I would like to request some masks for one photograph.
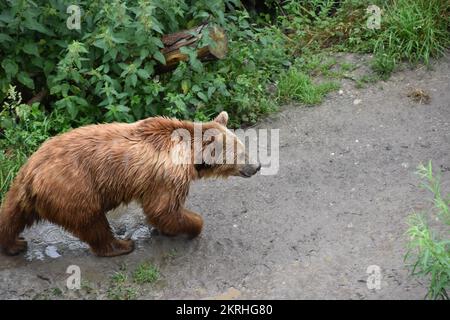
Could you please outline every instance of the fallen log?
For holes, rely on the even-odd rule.
[[[226,56],[228,49],[228,41],[224,30],[217,26],[204,23],[194,28],[162,36],[162,40],[164,47],[159,51],[164,55],[166,63],[157,65],[156,69],[156,73],[161,74],[175,69],[179,62],[188,60],[189,59],[188,55],[184,54],[179,50],[183,47],[189,47],[197,50],[197,58],[201,61],[208,61],[222,59]],[[214,45],[202,47],[199,48],[199,42],[202,38],[203,34],[207,29],[209,32],[209,37],[213,40]]]

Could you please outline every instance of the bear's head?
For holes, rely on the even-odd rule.
[[[261,168],[261,164],[255,160],[258,155],[249,155],[248,151],[245,146],[233,132],[227,128],[228,119],[228,115],[224,110],[211,122],[202,125],[201,155],[197,154],[197,160],[195,163],[195,168],[200,178],[209,177],[219,177],[238,176],[247,178],[256,174]],[[199,146],[201,142],[197,142]]]

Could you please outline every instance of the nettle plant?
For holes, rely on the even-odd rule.
[[[164,57],[160,50],[163,46],[161,35],[192,27],[208,19],[219,24],[224,24],[224,9],[233,1],[213,0],[143,0],[133,1],[107,0],[78,1],[76,5],[81,9],[80,28],[68,28],[67,19],[71,18],[71,12],[67,9],[74,1],[61,0],[7,0],[0,3],[0,49],[1,55],[0,82],[0,101],[5,99],[10,85],[15,85],[26,101],[40,94],[46,95],[44,104],[49,111],[57,110],[65,114],[71,124],[76,125],[100,121],[130,121],[158,114],[185,117],[208,117],[200,111],[216,95],[227,95],[223,77],[211,75],[202,76],[204,65],[197,60],[195,48],[184,48],[182,52],[189,56],[189,61],[180,64],[173,73],[156,76],[156,64],[165,64]],[[205,33],[199,46],[212,44],[211,39]]]

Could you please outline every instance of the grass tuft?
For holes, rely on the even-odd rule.
[[[384,77],[389,77],[397,62],[405,60],[414,64],[419,62],[428,65],[432,57],[441,57],[450,43],[449,31],[450,23],[450,2],[442,0],[398,0],[391,3],[386,7],[382,22],[382,32],[376,40],[374,51],[376,55],[374,69]]]
[[[427,215],[423,213],[415,213],[409,217],[408,222],[409,228],[406,232],[410,239],[405,259],[409,264],[412,274],[416,276],[428,278],[430,282],[428,291],[426,297],[432,299],[450,299],[447,291],[450,287],[450,240],[440,237],[438,232],[443,230],[448,237],[450,222],[450,194],[445,197],[442,196],[439,177],[433,174],[432,164],[430,160],[427,166],[421,165],[418,168],[417,173],[423,181],[421,186],[432,193],[433,197],[433,210],[428,215],[435,214],[437,219],[441,223],[433,230],[427,222]]]
[[[287,101],[292,100],[301,102],[308,105],[314,105],[320,103],[328,92],[335,90],[340,86],[333,82],[326,82],[318,84],[313,83],[311,77],[305,73],[294,68],[292,68],[287,72],[281,76],[278,85],[278,98],[282,101]]]
[[[133,273],[133,281],[138,284],[152,283],[158,280],[160,276],[160,274],[159,269],[155,266],[149,263],[144,263],[139,265]]]
[[[125,268],[121,266],[121,269],[112,275],[110,279],[110,286],[107,292],[108,298],[112,300],[131,300],[137,298],[137,290],[133,287],[128,284],[128,275]]]

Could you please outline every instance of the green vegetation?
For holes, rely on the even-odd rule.
[[[330,82],[319,84],[314,84],[312,81],[310,76],[292,67],[290,70],[281,76],[278,85],[278,97],[284,101],[290,99],[296,100],[304,103],[307,105],[312,105],[321,102],[325,94],[340,87],[335,83]]]
[[[380,76],[376,74],[371,74],[373,75],[364,75],[357,79],[355,79],[355,87],[358,88],[364,88],[368,84],[377,82],[380,78]]]
[[[151,283],[152,283],[159,279],[160,274],[158,268],[157,268],[153,265],[149,263],[144,263],[139,265],[133,274],[133,281],[138,284]]]
[[[7,93],[7,98],[4,100],[0,114],[0,202],[13,179],[16,173],[27,159],[29,155],[35,151],[44,141],[50,137],[68,129],[69,126],[61,114],[57,110],[47,116],[38,103],[30,105],[22,103],[21,94],[16,91],[15,87],[11,86]]]
[[[51,300],[62,299],[64,298],[64,294],[62,290],[60,288],[56,287],[50,287],[52,288],[47,288],[31,297],[32,300]]]
[[[108,299],[119,300],[128,300],[135,299],[144,285],[154,284],[160,277],[160,273],[158,268],[149,262],[145,262],[138,265],[131,274],[131,280],[128,274],[126,266],[122,266],[119,271],[113,274],[110,279],[110,286],[107,293]]]
[[[421,165],[418,168],[417,173],[423,181],[421,186],[432,193],[433,197],[433,210],[427,214],[421,213],[416,213],[410,216],[408,221],[409,227],[407,234],[410,238],[408,249],[405,260],[411,263],[411,270],[413,275],[424,277],[430,281],[427,297],[433,299],[450,299],[447,292],[450,288],[450,241],[449,237],[450,227],[450,193],[445,198],[441,193],[439,176],[433,175],[432,163],[430,161],[427,166]],[[429,222],[433,216],[438,222],[434,228],[430,227]]]
[[[149,116],[162,115],[206,121],[224,109],[230,114],[230,123],[233,127],[255,123],[258,118],[276,110],[278,104],[293,100],[309,105],[319,103],[327,92],[338,88],[336,81],[353,69],[351,65],[342,65],[336,70],[337,60],[328,57],[335,50],[375,54],[372,67],[376,75],[372,79],[387,79],[402,61],[429,64],[430,58],[440,56],[449,45],[450,3],[443,0],[408,0],[382,1],[344,0],[339,3],[329,0],[297,1],[269,2],[273,6],[271,14],[248,13],[238,0],[179,0],[175,1],[81,0],[76,3],[82,8],[81,30],[69,30],[66,25],[68,7],[72,1],[8,0],[0,3],[0,106],[0,201],[23,162],[45,139],[71,128],[91,123],[118,121],[134,121]],[[157,75],[157,65],[165,62],[160,52],[162,35],[198,25],[205,20],[224,28],[228,38],[229,52],[224,60],[206,63],[200,63],[193,48],[183,48],[190,59],[179,64],[173,72]],[[381,29],[367,29],[369,14],[366,7],[374,3],[382,9]],[[209,32],[205,31],[199,46],[213,45]],[[23,104],[40,95],[44,97],[38,103]]]
[[[128,280],[128,275],[125,268],[120,268],[122,269],[111,276],[110,282],[110,286],[107,292],[108,298],[114,300],[132,300],[136,298],[137,294],[137,290],[127,282]]]
[[[399,61],[405,60],[414,63],[422,62],[428,64],[431,57],[437,57],[443,54],[444,50],[450,43],[449,31],[450,11],[450,2],[443,0],[396,0],[386,6],[382,32],[375,40],[375,50],[376,55],[375,66],[376,71],[385,76],[390,75]]]
[[[63,295],[63,291],[60,288],[56,287],[52,289],[52,294],[57,297],[61,297]]]

